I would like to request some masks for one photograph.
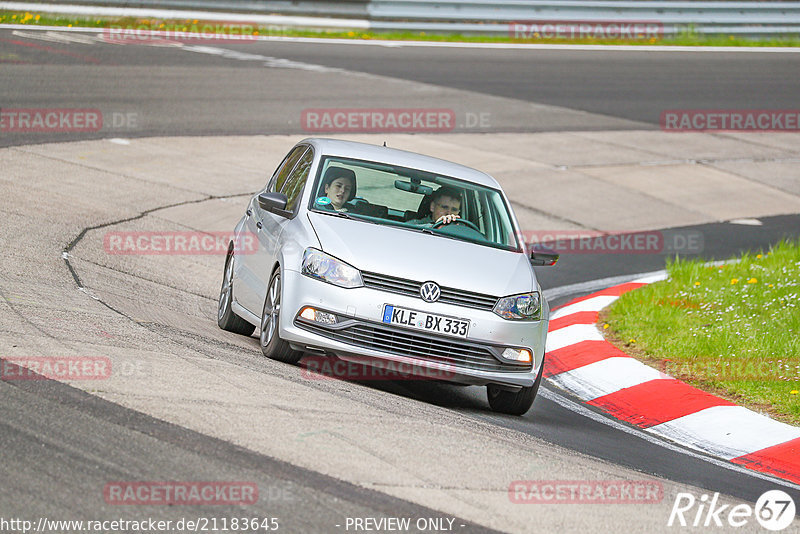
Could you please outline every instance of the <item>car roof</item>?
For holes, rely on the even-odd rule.
[[[371,161],[426,171],[443,176],[453,177],[496,189],[501,189],[497,181],[489,175],[476,169],[441,159],[408,151],[376,145],[358,142],[325,138],[307,138],[299,143],[311,144],[322,156],[336,156]]]

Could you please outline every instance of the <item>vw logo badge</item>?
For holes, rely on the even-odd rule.
[[[440,287],[434,282],[430,281],[423,284],[420,289],[420,294],[423,300],[427,302],[436,302],[440,297]]]

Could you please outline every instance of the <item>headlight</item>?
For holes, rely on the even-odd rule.
[[[305,250],[301,270],[302,274],[319,279],[338,286],[347,288],[351,288],[363,286],[363,282],[359,271],[353,267],[317,249],[310,248]]]
[[[541,318],[541,305],[540,296],[538,291],[506,297],[499,299],[493,310],[496,314],[505,319],[514,320],[537,320]]]

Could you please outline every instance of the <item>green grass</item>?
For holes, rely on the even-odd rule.
[[[753,39],[730,36],[703,36],[696,33],[690,26],[680,35],[661,39],[632,40],[616,39],[517,39],[502,35],[496,36],[452,34],[431,34],[423,32],[367,32],[359,30],[309,30],[286,28],[281,28],[274,26],[253,26],[253,35],[283,37],[300,37],[373,40],[404,40],[445,42],[571,44],[695,46],[746,46],[750,47],[783,46],[800,47],[800,36],[766,39]],[[158,29],[173,31],[202,31],[203,24],[215,24],[209,21],[185,19],[160,20],[125,17],[90,17],[0,10],[0,24],[25,24],[29,25],[101,28],[112,27]],[[242,22],[247,25],[247,14],[242,14]]]
[[[800,425],[800,289],[800,241],[781,242],[766,253],[746,254],[737,261],[720,266],[710,266],[699,261],[676,260],[667,264],[668,280],[652,284],[623,295],[603,315],[609,337],[629,353],[663,369],[666,373],[706,390],[753,408],[767,411],[777,418]]]

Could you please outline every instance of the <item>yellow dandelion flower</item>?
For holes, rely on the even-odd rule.
[[[699,282],[695,282],[694,285],[696,287],[701,285],[701,283]]]
[[[800,391],[796,390],[792,390],[790,393],[790,394],[795,395],[797,395]]]
[[[753,284],[758,282],[759,281],[755,278],[751,278],[746,282],[749,284]]]
[[[773,288],[774,286],[774,284],[769,284],[768,286],[769,288]]]
[[[40,20],[41,16],[37,14],[35,17],[35,20],[38,22]]]
[[[762,254],[758,254],[756,257],[757,259],[761,259],[763,257]]]
[[[636,343],[636,340],[635,339],[631,339],[630,338],[629,343]]]
[[[733,285],[737,284],[739,281],[740,280],[736,278],[732,278],[730,282],[732,286]]]
[[[606,323],[605,325],[604,323],[603,329],[608,329],[610,325]]]

